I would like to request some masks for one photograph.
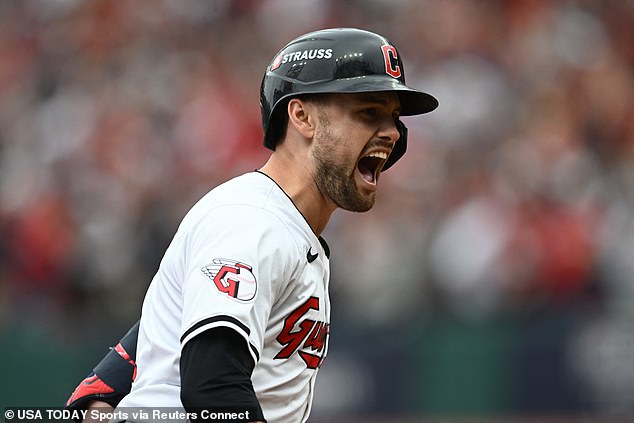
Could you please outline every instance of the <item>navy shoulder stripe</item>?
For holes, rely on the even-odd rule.
[[[248,335],[250,335],[250,329],[245,324],[241,322],[237,319],[230,316],[223,315],[219,316],[216,316],[205,319],[197,323],[191,327],[181,336],[180,340],[181,344],[187,336],[198,329],[205,326],[218,322],[228,322],[234,325],[239,327]],[[260,356],[256,348],[250,342],[249,345],[250,347],[259,361]]]

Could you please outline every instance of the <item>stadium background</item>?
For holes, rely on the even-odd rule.
[[[634,1],[514,1],[419,0],[328,1],[324,0],[210,1],[0,0],[0,402],[6,406],[61,406],[76,384],[138,316],[142,295],[180,218],[199,196],[221,181],[259,166],[267,156],[262,146],[257,92],[264,67],[283,44],[300,33],[323,27],[356,26],[383,33],[400,48],[409,84],[435,94],[442,106],[427,117],[405,119],[412,135],[408,155],[383,177],[377,207],[365,215],[337,211],[325,235],[333,250],[331,351],[320,376],[312,422],[477,417],[487,420],[537,416],[627,419],[634,414],[634,122],[633,109]]]

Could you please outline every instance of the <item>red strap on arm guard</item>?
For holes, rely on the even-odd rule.
[[[94,369],[75,389],[66,403],[65,409],[76,410],[85,410],[90,402],[94,400],[104,401],[114,407],[120,402],[122,398],[130,392],[132,382],[136,377],[137,368],[135,361],[139,322],[137,322],[113,349],[112,348]]]
[[[116,391],[104,382],[95,374],[93,372],[78,385],[66,403],[67,408],[72,405],[70,404],[76,403],[82,399],[103,399],[103,396],[114,393]]]

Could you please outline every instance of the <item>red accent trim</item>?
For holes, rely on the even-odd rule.
[[[68,400],[66,404],[67,406],[79,399],[86,396],[96,394],[106,394],[115,392],[115,390],[104,382],[95,374],[84,379],[76,388]]]
[[[135,363],[120,342],[115,347],[115,351],[124,359],[134,366],[136,364]]]
[[[136,378],[137,372],[137,367],[135,362],[130,356],[125,349],[121,343],[118,343],[114,348],[117,353],[125,360],[130,364],[132,365],[134,369],[132,378],[133,382]]]
[[[273,71],[280,67],[282,60],[283,55],[281,54],[277,56],[271,65],[270,70]]]

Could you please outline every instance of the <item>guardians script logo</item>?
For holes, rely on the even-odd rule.
[[[328,323],[309,319],[307,316],[311,310],[319,310],[319,297],[310,297],[307,301],[292,312],[284,321],[284,325],[280,333],[276,339],[283,347],[274,358],[277,359],[288,359],[293,353],[298,352],[299,355],[310,369],[316,369],[322,365],[326,355],[327,340],[330,332],[330,327]]]

